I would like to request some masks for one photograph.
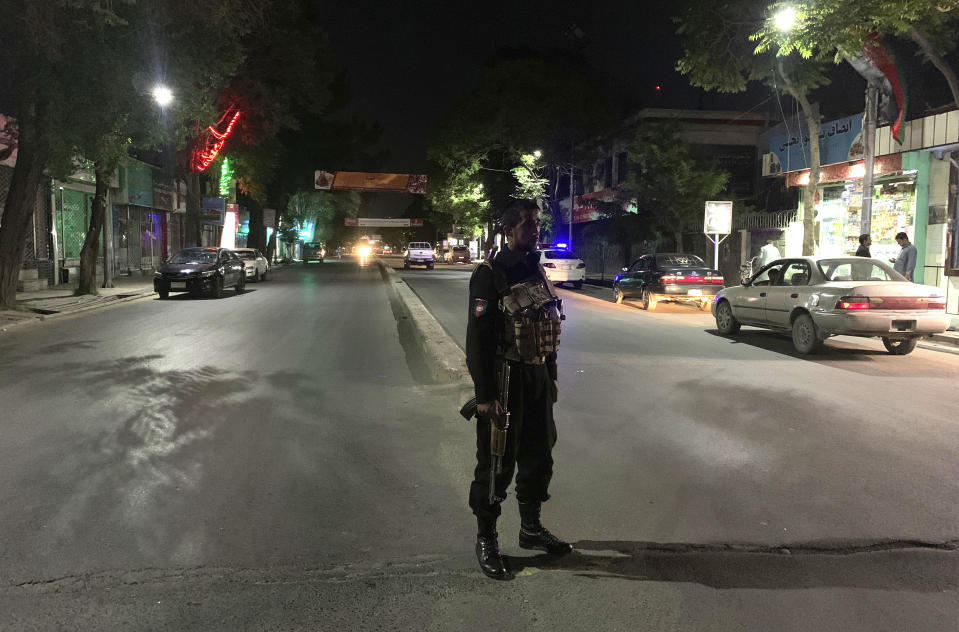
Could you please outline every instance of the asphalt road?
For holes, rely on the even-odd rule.
[[[519,521],[509,500],[499,530],[518,579],[509,583],[490,582],[477,571],[472,554],[474,523],[465,502],[474,449],[472,429],[454,416],[464,389],[423,383],[379,270],[348,260],[273,270],[268,281],[222,299],[148,299],[13,330],[0,341],[0,630],[522,629],[527,630],[902,630],[953,630],[959,613],[959,555],[954,549],[959,502],[957,401],[951,393],[959,358],[920,350],[904,359],[882,355],[872,343],[849,343],[813,361],[792,356],[787,340],[754,331],[735,341],[712,335],[702,314],[677,306],[652,314],[566,291],[568,320],[561,353],[556,476],[544,517],[554,531],[576,543],[578,553],[557,561],[519,550],[514,540]],[[465,319],[467,270],[438,269],[403,274],[455,337]]]

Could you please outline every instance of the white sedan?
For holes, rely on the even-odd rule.
[[[555,284],[563,282],[571,283],[576,289],[580,289],[585,279],[586,264],[574,254],[568,250],[560,248],[548,248],[539,251],[540,262],[543,266],[548,279]]]
[[[829,336],[839,335],[880,337],[889,353],[903,356],[914,349],[919,338],[946,331],[951,322],[945,311],[945,299],[938,288],[910,282],[882,261],[859,257],[817,258],[801,257],[773,261],[739,286],[725,288],[716,295],[711,308],[719,332],[726,335],[736,334],[743,324],[791,332],[794,348],[804,354],[815,352]]]
[[[245,267],[246,278],[257,282],[261,280],[266,280],[267,274],[269,267],[267,260],[260,251],[252,248],[238,248],[233,250],[239,258],[243,260]]]

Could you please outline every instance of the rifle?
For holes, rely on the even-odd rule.
[[[509,423],[508,401],[510,377],[510,364],[504,360],[500,376],[501,380],[500,387],[500,403],[504,412],[502,416],[490,418],[490,448],[491,460],[489,478],[489,503],[492,504],[498,500],[495,494],[495,477],[502,472],[502,465],[505,452]],[[465,419],[470,420],[475,417],[479,417],[477,410],[477,402],[475,396],[467,401],[460,409],[460,413]]]

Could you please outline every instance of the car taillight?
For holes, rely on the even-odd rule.
[[[723,284],[725,279],[721,276],[715,276],[711,275],[707,276],[685,275],[665,275],[661,278],[663,283],[686,283],[709,284]]]
[[[871,305],[868,297],[858,296],[847,296],[839,299],[836,306],[837,309],[846,310],[859,310],[870,309]]]
[[[549,262],[543,264],[544,267],[547,268],[555,269],[556,267],[557,266],[553,263]]]
[[[583,262],[579,262],[576,267],[579,269],[585,268],[586,266],[587,265]]]

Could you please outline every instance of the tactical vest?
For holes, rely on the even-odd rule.
[[[565,319],[562,309],[562,300],[556,294],[541,267],[538,275],[525,281],[509,285],[503,270],[486,260],[481,264],[489,267],[493,273],[494,283],[499,297],[499,308],[503,315],[504,330],[501,336],[500,351],[507,360],[518,361],[531,364],[543,364],[547,355],[559,350],[561,334],[561,321]]]

